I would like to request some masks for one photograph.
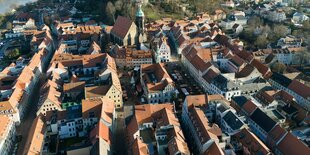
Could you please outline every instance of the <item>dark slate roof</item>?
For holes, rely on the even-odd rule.
[[[274,72],[271,77],[272,80],[276,82],[285,87],[288,87],[292,81],[292,80],[283,75],[279,73]]]
[[[243,105],[249,100],[244,96],[234,96],[231,98],[232,100],[233,101],[239,105],[239,107],[243,107]]]
[[[258,108],[256,108],[256,109],[250,117],[251,120],[253,121],[259,126],[266,132],[268,133],[276,124],[277,123],[273,120],[266,114]]]
[[[237,89],[238,85],[237,85],[233,82],[229,80],[225,77],[222,75],[220,74],[214,78],[211,82],[212,83],[218,88],[221,90],[225,90],[224,91],[233,89]]]
[[[230,111],[227,112],[227,113],[223,118],[228,125],[234,130],[238,130],[239,129],[244,125],[243,122],[241,122],[239,118],[234,114]]]
[[[224,104],[221,104],[216,108],[222,113],[229,109],[228,107],[224,106]]]
[[[286,106],[282,107],[282,110],[286,113],[290,115],[298,112],[298,111],[294,106],[290,106],[288,103]]]
[[[66,109],[67,111],[67,119],[69,120],[78,118],[82,117],[82,106],[80,105],[73,105],[75,106],[71,106]]]

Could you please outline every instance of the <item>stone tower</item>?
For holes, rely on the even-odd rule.
[[[141,2],[137,2],[138,9],[137,10],[135,16],[136,20],[135,18],[135,23],[137,27],[138,31],[137,29],[138,33],[138,39],[139,41],[137,42],[141,43],[145,41],[144,30],[144,21],[145,17],[144,12],[143,13],[141,6],[142,8],[142,4]]]

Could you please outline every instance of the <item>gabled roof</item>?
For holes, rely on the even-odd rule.
[[[240,108],[244,106],[243,105],[249,100],[244,96],[234,96],[230,99],[233,101],[238,105],[239,105]]]
[[[257,109],[250,115],[250,119],[253,121],[267,133],[274,127],[277,123],[273,120],[266,114],[261,110],[259,108],[255,108]]]
[[[212,140],[216,140],[219,138],[214,134],[212,133],[208,130],[212,127],[209,126],[209,121],[202,110],[200,108],[196,108],[194,107],[189,109],[189,113],[191,117],[190,118],[193,123],[194,127],[194,128],[199,129],[195,131],[197,135],[201,135],[199,141],[203,144],[212,139]]]
[[[245,128],[242,129],[242,130],[234,135],[233,136],[235,139],[243,145],[243,147],[247,148],[250,152],[250,154],[259,154],[264,155],[271,154],[271,150],[254,134],[247,129]]]
[[[188,61],[199,71],[203,73],[205,71],[210,67],[212,66],[211,62],[210,62],[212,59],[211,51],[208,49],[204,49],[194,46],[192,45],[194,44],[189,44],[182,52],[182,53],[187,60]]]
[[[69,93],[79,91],[85,92],[83,91],[85,86],[85,82],[83,81],[81,82],[76,82],[66,83],[63,85],[63,89],[64,93]]]
[[[39,154],[41,151],[44,141],[45,134],[46,130],[46,126],[42,115],[40,115],[36,117],[36,118],[33,122],[31,126],[30,130],[28,134],[27,140],[25,145],[24,148],[23,154]]]
[[[253,59],[250,64],[254,66],[263,76],[269,76],[267,74],[270,69],[268,67],[257,60],[255,59]]]
[[[240,70],[242,71],[240,71],[235,74],[235,78],[241,78],[249,76],[255,69],[254,67],[248,64],[242,69]]]
[[[276,125],[268,134],[268,138],[266,139],[271,139],[275,142],[277,142],[283,138],[283,136],[288,132],[279,125]]]
[[[216,142],[213,142],[209,148],[204,152],[203,151],[202,155],[225,155],[224,151],[222,150]]]
[[[244,60],[237,55],[235,55],[230,58],[232,59],[229,59],[234,65],[238,67],[242,66],[245,62]]]
[[[284,155],[298,155],[296,154],[305,155],[310,154],[310,148],[308,147],[303,143],[295,137],[290,133],[288,133],[283,139],[276,147],[278,151],[279,151]]]
[[[242,106],[242,110],[248,115],[251,115],[257,107],[251,100],[249,100]]]
[[[104,85],[100,86],[96,86],[86,87],[85,90],[85,98],[96,98],[105,96],[110,89],[111,87],[111,85]]]
[[[219,75],[219,73],[215,72],[212,68],[210,69],[209,69],[203,77],[209,84],[213,79]]]
[[[11,114],[16,113],[16,112],[12,106],[9,101],[1,101],[0,104],[0,116],[3,115]]]
[[[158,64],[142,64],[141,67],[142,77],[145,82],[146,86],[149,89],[147,90],[153,92],[160,91],[161,91],[165,89],[167,85],[174,85],[174,84],[166,69],[164,68],[163,64],[156,63]]]
[[[134,24],[130,19],[122,16],[118,16],[116,21],[111,31],[111,33],[123,39],[124,39],[130,28],[132,24]]]
[[[310,87],[309,87],[306,85],[296,80],[294,80],[288,85],[288,89],[292,90],[292,91],[306,99],[308,99],[310,96]]]
[[[107,144],[111,145],[112,141],[111,132],[108,126],[107,126],[101,121],[99,121],[97,125],[95,127],[90,133],[90,137],[89,137],[93,145],[95,144],[98,138],[99,138],[105,141]]]
[[[237,130],[241,128],[244,124],[232,111],[228,111],[223,118],[223,119],[227,124],[227,125],[231,127],[232,130]]]
[[[132,147],[132,151],[133,155],[148,155],[150,154],[148,148],[147,144],[146,143],[142,143],[144,142],[140,139],[139,138],[135,139],[133,144]]]
[[[287,87],[291,84],[292,80],[281,74],[276,72],[274,72],[270,78],[274,81],[278,83],[284,87]]]
[[[91,48],[89,48],[87,53],[90,54],[97,54],[101,53],[101,49],[99,45],[94,41],[93,41],[90,47]]]

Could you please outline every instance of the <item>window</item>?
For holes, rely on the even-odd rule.
[[[95,117],[95,116],[94,112],[89,112],[89,116],[90,118]]]

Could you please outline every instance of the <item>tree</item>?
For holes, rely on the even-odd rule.
[[[271,69],[273,72],[284,73],[286,69],[286,65],[282,63],[278,62],[276,62],[271,65]]]
[[[17,48],[14,49],[8,53],[7,57],[9,58],[7,59],[14,59],[20,56],[21,54],[20,50]]]
[[[258,36],[254,44],[259,48],[266,48],[266,47],[268,43],[268,41],[266,35],[262,34]]]
[[[106,6],[106,10],[107,18],[109,22],[110,23],[114,23],[115,19],[115,14],[116,10],[115,7],[112,2],[109,1]]]
[[[223,1],[220,0],[193,0],[192,2],[191,0],[189,4],[193,4],[194,8],[196,12],[197,13],[204,12],[208,11],[210,13],[214,11],[215,11],[215,9],[220,7],[220,3]]]
[[[270,40],[270,41],[274,42],[281,38],[281,37],[285,37],[288,33],[288,31],[289,31],[287,27],[283,25],[275,25],[273,28],[273,35],[270,36],[273,36],[269,38]]]
[[[6,25],[6,29],[7,29],[11,30],[13,27],[13,26],[11,22],[7,22]]]
[[[271,31],[271,30],[270,26],[266,25],[265,25],[262,30],[262,34],[265,34],[267,37],[268,35]]]
[[[51,25],[52,21],[51,17],[49,16],[45,16],[43,17],[44,19],[44,23],[49,26]]]
[[[123,4],[122,0],[117,0],[115,3],[115,8],[117,11],[121,11],[123,9],[124,3]]]
[[[263,22],[260,17],[256,16],[251,16],[253,17],[249,18],[248,22],[248,26],[254,28],[258,27],[259,26],[263,25]]]
[[[310,55],[310,51],[304,50],[303,50],[299,52],[295,55],[299,64],[300,67],[304,65],[307,65],[309,63]]]

